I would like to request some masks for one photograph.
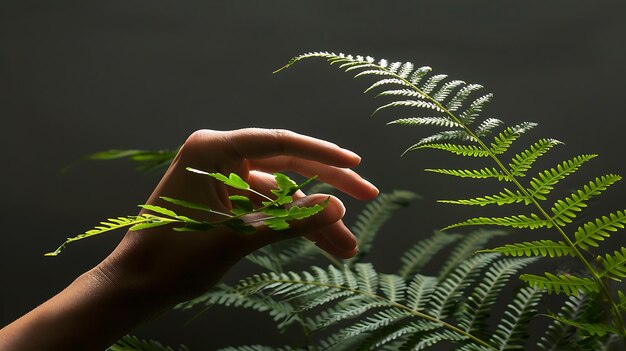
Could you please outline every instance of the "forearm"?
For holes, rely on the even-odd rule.
[[[125,283],[114,283],[98,268],[94,268],[79,277],[63,291],[11,324],[0,330],[0,349],[4,351],[17,350],[103,350],[143,320],[157,313],[168,305],[158,295],[141,293],[141,287],[131,282]]]

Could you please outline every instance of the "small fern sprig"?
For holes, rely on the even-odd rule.
[[[611,174],[593,179],[581,189],[567,197],[554,203],[549,211],[540,204],[559,181],[578,170],[582,164],[597,155],[582,155],[541,173],[530,180],[528,188],[522,185],[519,178],[523,178],[537,160],[560,142],[552,139],[541,139],[526,150],[514,156],[507,167],[500,158],[522,134],[535,127],[536,123],[524,122],[512,127],[507,127],[495,136],[490,144],[483,139],[502,124],[500,120],[487,118],[474,129],[470,128],[492,98],[493,94],[485,94],[468,103],[469,96],[483,87],[477,84],[467,84],[457,80],[446,82],[447,75],[434,75],[427,77],[432,68],[426,66],[417,68],[411,63],[376,61],[373,57],[356,56],[323,52],[312,52],[295,57],[276,72],[289,67],[301,60],[314,57],[326,59],[331,65],[336,64],[347,72],[356,72],[355,77],[375,76],[378,80],[365,90],[386,89],[378,96],[388,96],[399,99],[379,107],[374,113],[393,107],[427,109],[436,116],[404,118],[393,121],[392,124],[415,126],[430,125],[448,129],[424,138],[404,152],[427,148],[443,150],[462,156],[489,158],[495,163],[495,168],[487,168],[480,170],[445,170],[431,169],[430,171],[459,177],[490,178],[514,184],[514,190],[506,189],[496,195],[473,199],[444,201],[457,204],[477,205],[522,203],[533,206],[539,213],[503,217],[476,217],[447,228],[474,225],[494,225],[534,229],[544,227],[556,229],[563,241],[554,244],[564,243],[562,247],[549,250],[545,249],[546,241],[525,243],[527,248],[514,252],[529,256],[542,256],[566,253],[576,257],[586,269],[589,278],[546,273],[544,277],[526,274],[522,278],[533,286],[544,287],[550,292],[563,292],[570,295],[598,290],[605,298],[609,306],[611,318],[619,335],[626,339],[626,329],[621,311],[611,294],[604,278],[609,277],[620,282],[626,270],[626,254],[616,250],[614,255],[598,258],[606,269],[598,271],[580,250],[588,246],[595,246],[617,228],[622,228],[626,220],[621,212],[612,215],[607,221],[603,218],[587,224],[577,230],[575,242],[565,232],[564,228],[583,209],[590,198],[598,195],[622,177]],[[467,142],[460,145],[454,141]],[[499,248],[493,251],[503,251]]]
[[[54,251],[45,254],[45,256],[56,256],[71,243],[77,241],[120,229],[125,228],[132,231],[136,231],[168,225],[179,225],[172,229],[178,231],[205,231],[218,226],[225,226],[244,233],[254,233],[255,229],[252,224],[260,222],[274,230],[283,230],[290,227],[289,222],[306,218],[321,212],[329,204],[329,198],[322,203],[307,207],[294,206],[284,207],[293,202],[292,194],[308,184],[317,177],[312,177],[299,184],[282,173],[275,173],[274,178],[278,187],[270,191],[276,197],[272,198],[251,188],[249,184],[236,174],[232,173],[228,176],[220,173],[212,173],[188,167],[188,171],[213,178],[233,188],[248,191],[265,199],[260,206],[255,207],[249,197],[242,195],[234,195],[228,196],[232,206],[231,213],[226,213],[214,210],[206,205],[163,196],[159,198],[169,203],[190,209],[203,211],[223,217],[222,219],[211,221],[200,220],[178,214],[170,209],[160,206],[145,204],[138,207],[157,214],[142,214],[134,216],[111,218],[102,222],[96,227],[76,236],[69,238]],[[261,218],[250,221],[244,221],[242,217],[257,213],[265,215]]]

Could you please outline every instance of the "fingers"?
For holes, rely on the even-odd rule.
[[[320,243],[318,246],[332,254],[343,258],[350,257],[356,252],[356,240],[350,232],[340,221],[345,213],[345,209],[342,203],[336,197],[330,197],[329,203],[325,209],[316,215],[300,220],[290,222],[290,228],[283,230],[277,231],[264,227],[260,227],[254,236],[256,246],[259,247],[281,240],[302,236],[312,235],[313,240]],[[322,203],[329,198],[327,195],[317,194],[294,200],[293,206],[311,206]]]
[[[347,150],[327,141],[295,133],[287,130],[270,129],[248,128],[234,131],[227,133],[226,140],[230,143],[232,148],[244,159],[253,159],[264,158],[281,155],[288,155],[339,167],[352,167],[358,165],[360,161],[360,157],[351,151]]]
[[[339,200],[331,197],[331,201],[326,209],[316,216],[327,216],[319,220],[306,222],[307,220],[291,222],[293,232],[283,231],[275,231],[266,228],[270,235],[264,233],[262,245],[294,236],[305,235],[319,247],[333,255],[342,258],[348,258],[354,256],[356,253],[357,242],[355,237],[345,225],[341,219],[345,213],[345,209]],[[269,189],[274,188],[276,184],[272,176],[261,172],[251,171],[248,181],[256,190],[266,194],[270,193]],[[299,191],[293,195],[294,199],[294,206],[303,201],[315,201],[315,197],[310,196],[306,198],[303,192]],[[321,199],[318,203],[327,199],[328,195],[318,195],[317,199]],[[339,211],[340,216],[336,216]]]
[[[379,192],[378,189],[355,172],[349,169],[336,167],[312,161],[286,156],[276,156],[276,157],[254,160],[250,160],[249,165],[250,168],[266,172],[278,172],[288,170],[296,172],[304,176],[309,177],[317,175],[319,180],[327,183],[335,187],[341,191],[359,200],[368,200],[377,196]]]

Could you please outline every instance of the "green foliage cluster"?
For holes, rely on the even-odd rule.
[[[247,191],[266,200],[259,206],[255,206],[248,196],[242,195],[233,195],[229,196],[232,206],[231,213],[226,213],[214,210],[207,205],[163,196],[159,198],[172,204],[182,207],[206,212],[221,217],[221,219],[210,221],[195,219],[188,216],[178,215],[174,210],[159,206],[145,204],[138,207],[156,214],[146,213],[130,216],[111,218],[101,222],[96,227],[76,236],[69,238],[54,251],[46,254],[46,256],[56,256],[66,247],[73,242],[123,228],[133,231],[141,230],[168,225],[173,225],[173,230],[178,232],[191,231],[206,231],[218,226],[225,226],[244,233],[252,233],[256,232],[254,225],[259,222],[275,230],[283,230],[289,228],[289,222],[306,218],[315,215],[324,209],[328,203],[328,198],[324,203],[306,207],[295,206],[285,207],[293,202],[292,195],[315,179],[315,177],[309,178],[299,185],[281,172],[274,175],[277,188],[270,191],[276,197],[272,198],[251,188],[249,184],[236,174],[232,173],[228,176],[220,173],[211,173],[193,168],[187,168],[188,171],[217,180],[232,188]],[[260,219],[245,220],[245,216],[261,212],[264,216]]]
[[[374,81],[366,91],[379,91],[379,96],[394,99],[376,109],[374,114],[392,108],[414,111],[428,111],[427,115],[398,118],[388,124],[407,127],[428,126],[443,130],[422,138],[406,149],[405,153],[423,149],[436,149],[473,160],[492,162],[474,169],[428,168],[428,172],[463,178],[503,183],[502,191],[473,198],[440,200],[444,203],[468,206],[515,206],[525,209],[507,216],[476,216],[448,226],[444,230],[476,226],[497,226],[509,229],[546,229],[555,232],[555,237],[516,242],[485,250],[488,240],[505,233],[497,230],[477,230],[464,234],[438,233],[420,240],[399,256],[399,269],[392,273],[380,272],[364,258],[375,246],[374,237],[393,214],[416,198],[415,194],[404,191],[382,194],[359,215],[352,229],[361,245],[358,257],[342,262],[328,256],[331,266],[314,265],[303,271],[292,271],[291,264],[326,254],[304,239],[278,242],[246,257],[263,271],[245,278],[233,286],[221,284],[199,297],[176,306],[180,310],[199,308],[203,311],[215,305],[245,308],[270,314],[280,331],[302,330],[302,342],[284,347],[256,345],[226,347],[223,351],[325,350],[422,350],[440,347],[462,351],[530,349],[549,350],[608,350],[626,338],[623,315],[626,310],[626,295],[618,289],[626,274],[626,247],[603,254],[593,253],[614,233],[626,225],[626,211],[616,211],[574,227],[575,221],[593,198],[621,179],[620,175],[608,174],[593,178],[570,194],[554,199],[558,184],[597,156],[593,154],[578,155],[538,171],[535,163],[562,142],[548,138],[539,139],[517,152],[513,151],[522,135],[538,125],[529,121],[508,127],[499,119],[481,117],[493,94],[480,94],[482,86],[449,79],[444,74],[431,74],[431,67],[418,67],[409,62],[392,62],[361,56],[316,52],[295,57],[281,70],[307,58],[321,58],[359,77],[374,77]],[[238,217],[253,211],[268,211],[274,218],[264,224],[279,230],[300,217],[300,210],[288,211],[284,208],[292,189],[303,187],[277,175],[278,189],[262,208],[254,210],[244,198],[231,198],[233,210],[223,224],[234,218],[236,229],[245,230]],[[95,228],[92,235],[122,227],[159,225],[166,219],[183,230],[207,230],[216,225],[181,217],[166,208],[143,208],[158,213],[112,219]],[[529,324],[540,317],[538,303],[547,294],[565,295],[563,307],[547,314],[549,325],[535,346],[529,345]],[[526,266],[540,258],[568,258],[580,263],[580,272],[557,270],[538,275],[526,273]],[[128,336],[111,346],[110,350],[174,350],[157,343]],[[236,174],[224,175],[192,170],[239,189],[252,191]],[[503,312],[494,310],[502,306],[506,290],[516,286],[518,276],[526,285],[516,290]],[[446,257],[433,274],[426,274],[425,266],[442,256]],[[202,205],[164,197],[170,203],[203,210]],[[124,155],[124,150],[116,150],[115,154]],[[321,209],[301,210],[312,213]]]
[[[604,255],[596,255],[588,249],[597,247],[614,232],[626,225],[626,212],[618,211],[605,215],[574,228],[570,227],[592,198],[596,197],[623,177],[615,174],[606,174],[592,179],[570,194],[553,201],[548,199],[559,182],[578,171],[583,164],[598,156],[593,154],[579,155],[538,172],[533,169],[536,162],[554,147],[563,143],[553,139],[539,139],[524,150],[510,156],[506,156],[521,136],[538,124],[525,121],[514,126],[505,126],[501,120],[493,118],[480,119],[483,111],[492,98],[492,94],[478,94],[483,86],[448,79],[447,75],[440,74],[432,75],[430,66],[418,67],[409,62],[392,62],[365,57],[323,52],[314,52],[295,57],[282,70],[306,58],[321,58],[358,77],[372,77],[376,79],[366,91],[381,91],[377,96],[388,96],[394,100],[376,109],[374,113],[393,107],[409,108],[413,111],[427,111],[427,115],[393,120],[390,124],[409,126],[436,126],[444,130],[422,138],[405,152],[421,149],[443,150],[458,156],[491,160],[492,166],[474,169],[426,169],[428,171],[461,178],[490,179],[506,184],[500,192],[470,199],[440,200],[445,203],[471,206],[504,205],[521,205],[528,209],[523,213],[499,217],[483,216],[471,218],[443,229],[491,225],[532,230],[542,228],[553,229],[559,240],[544,239],[516,243],[483,251],[496,252],[512,256],[543,257],[550,258],[572,256],[582,265],[584,272],[579,274],[552,272],[546,272],[542,275],[523,274],[519,277],[530,286],[552,293],[576,296],[583,294],[599,294],[606,304],[605,309],[611,312],[603,323],[592,324],[562,317],[558,319],[587,333],[606,333],[626,338],[624,317],[623,293],[614,294],[609,282],[621,283],[626,274],[626,247]]]

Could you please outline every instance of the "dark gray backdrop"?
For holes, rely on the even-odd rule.
[[[270,73],[299,52],[314,50],[334,50],[427,64],[456,78],[483,84],[497,95],[488,112],[511,123],[528,120],[542,123],[535,135],[555,137],[569,143],[554,155],[563,159],[579,152],[599,152],[601,156],[588,171],[626,173],[623,161],[625,117],[623,111],[626,52],[626,6],[620,1],[359,1],[109,1],[4,1],[0,6],[0,149],[2,153],[2,228],[0,238],[2,277],[0,323],[6,324],[67,285],[74,277],[95,264],[112,249],[122,233],[78,243],[57,258],[42,257],[66,237],[84,230],[103,217],[135,213],[159,178],[135,174],[127,164],[81,164],[62,176],[58,171],[84,154],[110,148],[158,148],[178,146],[195,128],[230,129],[249,126],[286,128],[337,142],[362,154],[364,163],[357,169],[385,191],[397,188],[416,190],[426,198],[399,216],[400,225],[390,226],[377,242],[380,246],[373,259],[379,268],[395,267],[399,249],[438,228],[467,216],[467,211],[434,204],[434,199],[467,195],[471,186],[420,172],[425,167],[451,165],[439,159],[443,154],[425,152],[400,158],[401,151],[417,139],[420,131],[383,127],[391,115],[368,118],[377,101],[360,93],[367,85],[318,62],[309,62],[276,76]],[[138,330],[139,335],[192,346],[196,350],[249,342],[284,342],[264,317],[217,308],[188,327],[180,326],[189,316],[169,315]],[[624,209],[624,184],[605,194],[601,202],[606,210]],[[243,264],[226,279],[235,280],[251,268]]]

